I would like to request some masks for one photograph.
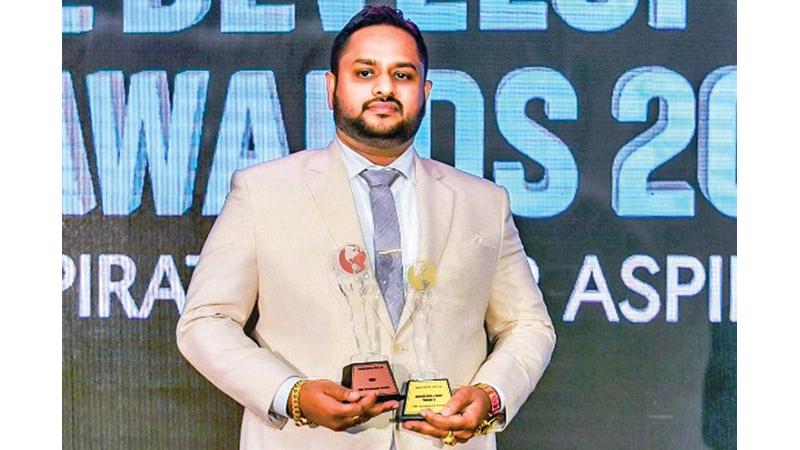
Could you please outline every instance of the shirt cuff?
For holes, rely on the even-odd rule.
[[[301,380],[301,378],[297,376],[291,376],[282,383],[277,390],[273,400],[270,412],[277,414],[287,419],[291,418],[290,414],[287,410],[287,403],[292,389],[297,382]]]

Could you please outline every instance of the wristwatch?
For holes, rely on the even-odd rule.
[[[484,383],[479,383],[474,386],[485,392],[489,398],[490,402],[490,409],[488,418],[481,423],[475,431],[475,435],[485,435],[492,431],[494,425],[498,420],[501,415],[502,407],[499,395],[495,389],[489,385]]]

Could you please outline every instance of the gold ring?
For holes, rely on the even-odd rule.
[[[454,446],[457,442],[455,437],[453,433],[453,431],[449,431],[448,435],[444,438],[443,437],[442,441],[445,445]]]
[[[353,416],[352,419],[354,422],[355,423],[359,423],[359,422],[361,418],[359,415],[355,415],[357,416]]]

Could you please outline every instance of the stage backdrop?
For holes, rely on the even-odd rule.
[[[499,441],[502,449],[730,448],[735,446],[736,386],[736,13],[735,1],[637,0],[441,0],[397,0],[395,4],[420,25],[429,46],[433,87],[428,113],[415,143],[418,152],[501,184],[510,192],[513,214],[559,336],[552,362],[539,386]],[[207,382],[184,361],[176,349],[174,332],[197,255],[223,203],[232,171],[308,148],[325,146],[333,136],[332,117],[325,105],[324,76],[334,35],[365,1],[147,0],[63,2],[62,68],[63,358],[63,448],[236,449],[242,408]]]

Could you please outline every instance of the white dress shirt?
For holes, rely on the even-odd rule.
[[[408,267],[416,263],[419,250],[419,216],[415,172],[415,150],[411,146],[406,151],[386,167],[395,169],[401,174],[390,187],[395,202],[400,230],[404,284]],[[374,226],[368,184],[359,174],[366,169],[381,169],[385,166],[376,165],[348,147],[337,138],[336,140],[341,153],[352,192],[363,235],[365,246],[374,269],[375,257],[373,237],[374,233]]]

